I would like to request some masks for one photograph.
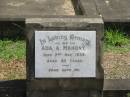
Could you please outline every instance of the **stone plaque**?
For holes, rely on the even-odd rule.
[[[35,78],[81,78],[92,77],[96,77],[96,31],[35,31]]]

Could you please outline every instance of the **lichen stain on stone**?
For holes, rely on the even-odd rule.
[[[25,5],[25,2],[14,2],[10,1],[12,2],[7,3],[8,6],[17,7],[19,7]]]
[[[45,2],[47,0],[33,0],[38,3]]]
[[[75,15],[75,12],[73,6],[71,2],[71,0],[64,0],[64,5],[63,3],[62,7],[67,14],[71,15]]]

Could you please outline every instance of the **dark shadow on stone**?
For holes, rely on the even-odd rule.
[[[4,40],[5,39],[20,40],[26,39],[25,38],[25,22],[23,21],[1,21],[0,24],[0,39]]]
[[[74,9],[76,15],[83,15],[83,11],[80,3],[80,0],[71,0],[73,5]]]
[[[9,80],[7,81],[0,81],[0,97],[26,97],[26,80]]]

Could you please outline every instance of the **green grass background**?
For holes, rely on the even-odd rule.
[[[123,53],[128,52],[130,51],[130,38],[127,36],[122,33],[124,32],[114,29],[116,30],[108,29],[105,31],[104,46],[104,51],[107,52]],[[0,59],[1,59],[8,62],[12,60],[13,59],[15,59],[20,60],[25,59],[26,55],[26,42],[23,40],[14,40],[16,41],[6,39],[4,40],[0,40]]]

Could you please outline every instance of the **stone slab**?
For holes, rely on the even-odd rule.
[[[76,6],[77,9],[75,9],[79,11],[81,10],[82,15],[86,15],[85,16],[93,18],[94,17],[102,17],[105,23],[106,22],[130,22],[130,0],[75,0],[76,3],[73,3],[78,5],[78,7]],[[72,0],[73,2],[75,1],[73,0]]]
[[[108,90],[106,91],[111,90],[130,90],[130,79],[105,79],[104,82],[104,90]]]
[[[47,15],[74,15],[74,11],[73,7],[71,3],[71,0],[1,0],[0,3],[0,18],[4,18],[9,19],[7,18],[14,19],[12,18],[18,19],[16,18],[24,19],[34,17],[41,17]]]
[[[4,0],[0,1],[0,18],[7,20],[13,20],[11,19],[18,21],[16,20],[22,19],[22,21],[26,19],[27,18],[40,17],[38,18],[48,15],[75,15],[74,8],[73,10],[73,5],[71,4],[71,0],[35,0]],[[72,0],[74,2],[76,8],[79,8],[83,11],[80,13],[81,12],[76,12],[79,13],[85,15],[85,16],[93,18],[94,17],[102,17],[104,20],[104,22],[130,22],[130,0]],[[79,9],[77,10],[79,11]]]
[[[113,79],[107,80],[109,79],[105,80],[104,81],[104,90],[103,92],[104,96],[102,97],[122,97],[126,96],[126,94],[130,92],[130,80],[128,79],[119,80],[121,79],[113,80],[115,79],[111,80]],[[0,97],[8,97],[6,96],[11,97],[26,97],[26,80],[9,80],[5,81],[0,81]],[[84,96],[86,97],[87,95],[86,91],[80,91],[81,95],[80,93],[81,97],[85,97]],[[75,97],[78,95],[78,96],[80,95],[76,92],[78,91],[75,91],[74,94]],[[69,90],[67,94],[69,95]]]
[[[42,31],[42,30],[46,31],[50,30],[50,31],[54,30],[52,31],[62,31],[60,30],[65,31],[63,30],[68,31],[91,31],[95,30],[97,32],[96,35],[96,44],[99,44],[97,45],[96,46],[97,49],[96,53],[96,57],[97,57],[96,61],[97,65],[97,69],[96,74],[97,74],[97,78],[102,78],[103,74],[103,73],[101,74],[100,72],[101,66],[100,68],[101,64],[100,62],[102,62],[101,59],[101,57],[98,57],[102,55],[102,45],[100,41],[102,41],[103,37],[103,28],[104,30],[103,22],[101,18],[87,18],[83,17],[79,18],[80,17],[75,17],[71,18],[67,17],[54,18],[50,17],[51,18],[47,17],[49,18],[37,18],[27,19],[26,22],[27,31],[26,35],[28,39],[29,45],[27,42],[27,44],[32,47],[27,49],[27,54],[29,59],[28,60],[27,64],[28,64],[27,70],[29,71],[28,74],[28,78],[30,79],[34,79],[35,77],[34,66],[35,66],[34,64],[35,62],[31,60],[34,60],[34,54],[33,47],[34,49],[34,44],[32,44],[34,40],[34,32],[37,31]],[[104,71],[102,69],[101,72],[103,72]],[[28,63],[28,62],[32,62],[30,63]],[[28,50],[31,49],[33,50]],[[47,21],[49,22],[46,22]]]
[[[95,1],[97,8],[98,11],[103,18],[105,22],[130,22],[130,0],[95,0]],[[86,2],[87,4],[87,1]]]
[[[130,79],[105,79],[104,81],[104,85],[103,90],[106,91],[115,91],[113,90],[117,91],[115,90],[119,91],[123,91],[127,90],[125,91],[129,90],[130,92],[130,86],[129,82],[130,84]],[[4,92],[8,92],[6,91],[5,90],[9,88],[15,89],[21,91],[19,90],[26,92],[25,89],[26,91],[26,81],[28,80],[6,80],[4,81],[0,81],[0,94],[2,90],[2,88]]]

